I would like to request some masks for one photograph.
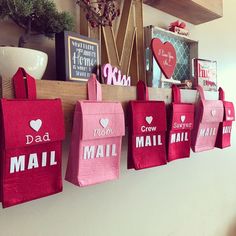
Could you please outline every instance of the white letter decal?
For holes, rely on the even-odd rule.
[[[171,136],[171,143],[175,143],[176,135],[174,132]]]
[[[142,136],[140,137],[136,137],[136,148],[143,147],[144,147],[144,137]]]
[[[25,155],[20,155],[18,160],[17,157],[11,157],[10,166],[10,173],[18,172],[20,171],[24,171],[25,169]]]
[[[50,154],[50,165],[52,166],[53,165],[57,165],[57,162],[55,160],[55,151],[51,151]]]
[[[96,154],[96,158],[103,158],[104,156],[104,154],[103,145],[98,145]]]
[[[114,156],[112,157],[117,156],[116,149],[116,144],[112,144],[112,156]]]
[[[28,169],[37,168],[39,167],[38,162],[38,160],[37,153],[32,153],[34,154],[30,154],[29,158]]]
[[[85,146],[84,148],[84,152],[83,159],[86,159],[84,160],[89,159],[94,159],[95,150],[95,146]]]
[[[34,139],[33,140],[33,136],[29,135],[26,135],[26,143],[27,145],[32,143]]]
[[[151,141],[151,140],[150,136],[146,136],[145,145],[145,147],[150,146],[152,146]]]
[[[42,167],[45,167],[47,163],[47,152],[43,152],[42,155]]]

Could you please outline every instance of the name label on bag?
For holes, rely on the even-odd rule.
[[[143,125],[142,127],[141,125],[141,132],[144,132],[142,133],[147,132],[152,132],[156,131],[157,127],[147,126]],[[153,121],[153,117],[151,116],[146,116],[145,119],[147,123],[147,124],[151,125],[152,121]]]
[[[173,128],[180,129],[191,129],[193,125],[192,123],[179,123],[175,122],[173,125]]]
[[[46,132],[43,136],[37,135],[36,136],[30,135],[26,135],[26,144],[28,145],[33,143],[34,141],[35,143],[46,142],[51,141],[50,137],[48,132]]]
[[[180,133],[175,133],[171,135],[171,143],[186,142],[189,140],[188,137],[188,132],[178,132]]]
[[[29,145],[33,143],[33,142],[38,143],[43,142],[47,142],[51,141],[49,134],[49,132],[46,132],[45,134],[41,136],[42,135],[31,135],[29,134],[25,136],[26,140],[26,145]],[[30,128],[36,132],[38,132],[41,128],[43,125],[43,121],[41,119],[38,119],[34,120],[30,120],[29,123]]]
[[[40,156],[36,153],[29,154],[28,163],[26,161],[26,155],[22,155],[13,157],[10,158],[10,173],[22,172],[24,171],[33,169],[41,167],[52,166],[57,165],[56,157],[56,153],[55,151],[51,151],[49,157],[47,152],[42,152],[41,156]],[[48,160],[49,158],[49,162]]]
[[[151,132],[156,131],[157,128],[155,127],[150,127],[142,126],[141,129],[142,132]]]
[[[161,135],[154,135],[150,136],[137,136],[136,139],[136,148],[148,147],[153,146],[159,146],[163,145],[161,138]]]
[[[112,135],[113,131],[111,128],[107,127],[109,124],[109,119],[107,118],[101,118],[99,122],[102,127],[103,128],[100,128],[94,129],[94,134],[95,138],[97,136],[102,137],[100,136],[105,136]]]
[[[216,134],[216,128],[204,128],[200,130],[200,136],[206,137],[209,136],[215,136]]]
[[[186,119],[187,119],[186,115],[181,115],[180,118],[180,122],[182,123],[174,122],[173,127],[173,128],[178,129],[191,129],[193,125],[193,124],[192,122],[188,123],[186,123]]]
[[[230,134],[232,129],[232,127],[230,126],[226,126],[224,127],[223,128],[223,134]]]
[[[88,146],[84,146],[83,149],[83,159],[85,160],[97,158],[114,157],[118,156],[117,155],[117,149],[116,144],[108,144],[106,145],[100,145],[94,146],[96,145]]]

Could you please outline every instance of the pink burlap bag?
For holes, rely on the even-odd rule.
[[[220,122],[224,121],[223,120],[223,102],[220,100],[205,100],[205,98],[203,90],[201,86],[198,86],[197,89],[199,93],[199,100],[195,108],[195,117],[194,128],[192,134],[192,141],[191,145],[194,152],[199,152],[213,149],[215,146],[216,139],[219,126]]]
[[[124,116],[123,110],[121,104],[118,102],[102,102],[101,86],[93,76],[88,82],[88,96],[89,100],[85,101],[78,101],[75,109],[73,127],[70,150],[66,175],[66,180],[78,186],[85,186],[100,183],[109,180],[113,180],[119,178],[121,147],[122,137],[125,133]]]

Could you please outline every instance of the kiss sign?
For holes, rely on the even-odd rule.
[[[112,85],[130,86],[131,84],[131,80],[130,76],[122,75],[120,70],[116,67],[111,67],[113,66],[109,64],[105,64],[102,68],[102,75],[104,79],[105,83],[105,84]]]
[[[158,64],[163,74],[164,74],[166,78],[170,79],[172,76],[174,72],[176,65],[176,52],[174,46],[169,42],[161,43],[163,42],[159,39],[157,38],[153,38],[151,43],[151,47],[154,57]]]

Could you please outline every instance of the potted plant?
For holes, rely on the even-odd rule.
[[[23,34],[19,36],[18,43],[18,47],[0,47],[0,74],[5,77],[11,77],[20,66],[25,68],[31,75],[40,80],[45,71],[48,58],[46,53],[36,50],[23,48],[31,36],[32,37],[41,34],[53,39],[55,34],[65,30],[72,30],[74,26],[74,20],[71,14],[67,12],[58,12],[55,3],[51,0],[0,0],[0,18],[2,19],[9,18],[18,26],[24,30]]]

